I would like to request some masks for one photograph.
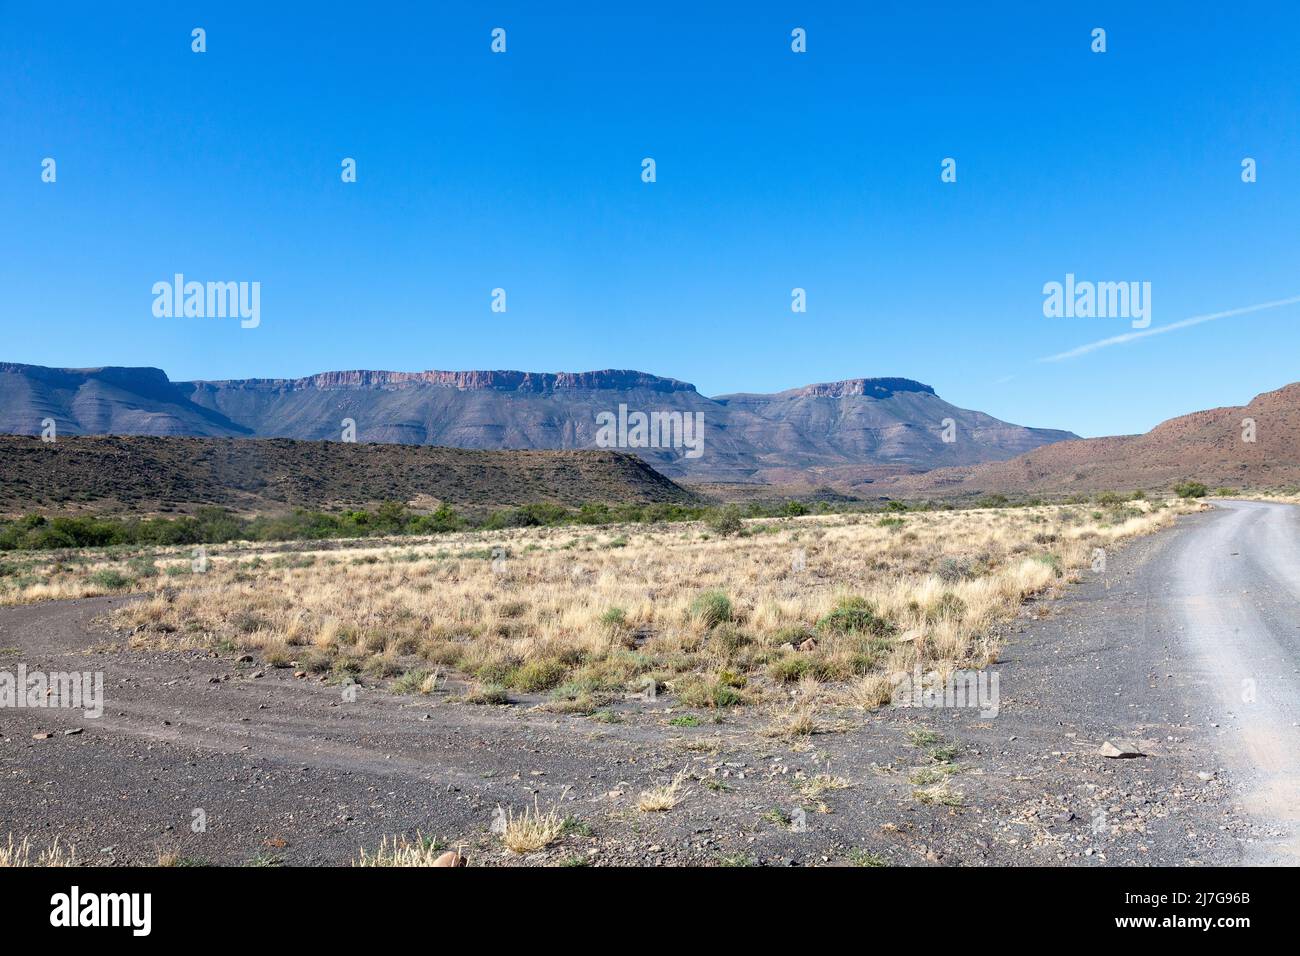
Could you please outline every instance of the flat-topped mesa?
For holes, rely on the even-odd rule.
[[[20,363],[0,362],[0,374],[11,374],[22,375],[59,386],[75,385],[89,379],[98,380],[114,384],[137,385],[142,383],[155,388],[168,387],[172,384],[162,369],[147,366],[137,367],[106,366],[86,368],[54,368]]]
[[[633,370],[605,370],[582,372],[541,373],[510,370],[454,371],[431,370],[418,372],[371,370],[348,370],[321,373],[299,379],[247,379],[228,381],[197,382],[192,384],[234,386],[268,387],[284,389],[383,388],[429,385],[466,390],[490,390],[542,393],[559,389],[618,390],[640,389],[661,392],[694,391],[694,385]]]
[[[883,377],[885,378],[859,378],[827,383],[814,384],[780,393],[781,397],[838,397],[861,396],[877,398],[886,398],[896,392],[914,392],[935,394],[933,387],[905,378]]]

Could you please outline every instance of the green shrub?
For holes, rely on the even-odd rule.
[[[1202,483],[1193,481],[1186,481],[1178,483],[1174,486],[1174,490],[1178,497],[1186,499],[1199,498],[1205,497],[1208,493],[1208,489],[1206,485]]]
[[[501,686],[490,684],[485,684],[469,692],[464,698],[465,703],[480,705],[505,705],[511,703],[507,691]]]
[[[840,599],[834,609],[817,622],[817,628],[822,631],[835,634],[854,633],[863,633],[881,635],[891,633],[894,628],[889,621],[878,614],[874,605],[862,597],[854,596]]]
[[[715,646],[723,656],[730,656],[743,647],[751,643],[751,639],[740,631],[730,623],[723,623],[713,629],[710,638],[710,643]]]
[[[684,706],[700,708],[719,709],[745,704],[744,694],[729,681],[722,679],[709,679],[696,676],[684,680],[675,688],[679,700]]]
[[[731,621],[733,617],[733,610],[731,602],[725,593],[718,590],[710,590],[702,593],[693,600],[690,606],[690,615],[710,629],[720,624]]]
[[[782,683],[795,683],[814,671],[813,661],[806,655],[788,653],[769,665],[768,672],[773,679]]]
[[[941,560],[935,573],[944,583],[951,584],[972,578],[976,576],[974,564],[970,559],[964,558],[948,557]]]
[[[394,693],[403,694],[414,694],[422,692],[422,687],[431,672],[422,668],[415,668],[405,672],[394,681],[391,688]]]
[[[132,578],[114,569],[103,569],[89,576],[90,581],[99,586],[114,590],[120,590],[130,587],[133,582]]]
[[[513,687],[525,692],[539,692],[549,690],[560,684],[569,671],[559,660],[544,658],[524,663],[513,675]]]
[[[709,516],[705,523],[710,530],[722,537],[727,537],[739,533],[744,526],[739,508],[734,505],[730,505]]]

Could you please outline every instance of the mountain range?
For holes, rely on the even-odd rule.
[[[696,482],[784,483],[792,478],[851,469],[855,481],[1002,461],[1043,446],[1077,437],[1066,431],[1018,426],[945,402],[930,386],[905,378],[864,378],[806,386],[772,394],[740,393],[707,398],[688,383],[636,371],[610,370],[573,373],[502,371],[334,371],[303,378],[173,382],[157,368],[62,369],[0,362],[0,432],[35,436],[51,419],[58,434],[270,438],[340,441],[350,421],[357,441],[479,449],[589,449],[607,447],[636,453],[664,475]],[[618,434],[627,441],[602,442],[600,416],[620,416],[666,416],[666,422],[702,422],[704,441],[697,457],[682,447],[639,447],[635,428]]]

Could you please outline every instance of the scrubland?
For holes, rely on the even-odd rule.
[[[235,545],[213,547],[198,572],[190,548],[100,556],[84,553],[23,570],[24,587],[3,590],[4,603],[130,590],[147,592],[112,616],[137,647],[210,649],[223,654],[254,653],[271,667],[292,667],[305,679],[385,685],[398,693],[425,694],[450,687],[466,703],[500,703],[541,695],[547,708],[590,714],[629,694],[671,694],[685,707],[715,709],[788,700],[792,692],[828,695],[869,709],[887,701],[898,678],[917,667],[943,675],[953,668],[985,666],[997,659],[1000,633],[1027,600],[1068,582],[1117,542],[1161,528],[1201,503],[1127,501],[1120,503],[816,516],[738,522],[734,529],[697,524],[539,528],[367,541],[352,547]]]

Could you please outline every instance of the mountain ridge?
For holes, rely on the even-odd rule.
[[[672,479],[761,483],[794,469],[858,466],[888,474],[1006,459],[1048,443],[1076,437],[1062,430],[1023,427],[946,403],[929,384],[901,377],[866,377],[806,385],[776,393],[738,393],[710,398],[687,382],[634,370],[543,373],[510,370],[430,371],[339,370],[297,378],[263,378],[172,382],[162,369],[115,367],[65,369],[0,362],[0,432],[37,435],[51,418],[59,433],[338,440],[351,422],[357,441],[481,449],[558,450],[602,447],[597,418],[622,406],[674,423],[702,421],[707,442],[704,453],[687,457],[679,445],[631,444],[626,447]]]

